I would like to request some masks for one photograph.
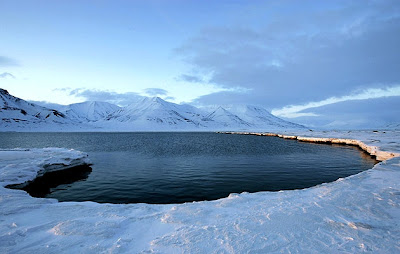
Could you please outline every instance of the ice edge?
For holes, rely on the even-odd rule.
[[[277,137],[285,139],[293,139],[305,142],[317,143],[338,144],[357,146],[368,153],[373,156],[379,161],[384,161],[396,157],[400,157],[400,153],[393,152],[387,151],[382,151],[378,148],[380,147],[368,145],[361,141],[356,139],[336,138],[311,137],[300,136],[294,135],[289,135],[274,133],[252,132],[218,132],[216,133],[230,134],[249,135],[264,136],[268,136]]]

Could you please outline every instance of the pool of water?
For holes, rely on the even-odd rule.
[[[59,147],[72,148],[88,153],[93,164],[84,176],[73,181],[63,180],[56,186],[50,185],[45,192],[41,191],[39,196],[55,198],[61,201],[91,201],[111,203],[180,203],[192,201],[213,200],[225,197],[232,193],[287,190],[305,188],[332,181],[372,168],[378,162],[357,147],[308,143],[274,137],[243,135],[231,135],[212,133],[155,133],[0,133],[0,148],[26,148]]]

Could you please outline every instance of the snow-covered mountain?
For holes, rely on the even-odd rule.
[[[224,106],[224,108],[228,110],[232,113],[239,117],[243,120],[250,124],[250,126],[253,126],[261,128],[269,127],[288,128],[294,128],[294,129],[303,127],[301,125],[286,121],[277,117],[273,115],[265,109],[257,106],[249,105],[237,104],[239,105],[232,105]]]
[[[28,128],[31,126],[35,126],[39,127],[45,125],[62,125],[71,124],[71,120],[62,113],[56,110],[45,108],[13,96],[8,93],[8,91],[0,88],[0,120],[1,118],[0,127],[1,130],[10,130],[22,128]]]
[[[111,116],[110,115],[109,120],[115,120],[121,122],[134,122],[141,125],[147,125],[148,123],[164,125],[191,125],[198,126],[199,122],[195,119],[197,114],[195,108],[187,105],[180,105],[168,102],[165,101],[158,97],[152,98],[145,98],[141,101],[121,109]]]
[[[65,106],[59,105],[56,110],[30,103],[11,95],[6,90],[0,89],[1,103],[0,117],[1,121],[0,126],[0,131],[10,131],[14,130],[21,131],[205,131],[228,130],[261,130],[268,131],[282,129],[297,129],[305,127],[275,117],[263,108],[246,105],[219,107],[210,110],[200,109],[190,105],[181,105],[165,101],[158,97],[144,99],[126,107],[121,107],[105,102],[86,102],[73,104]]]
[[[207,126],[214,127],[214,126],[235,127],[241,129],[251,127],[250,123],[245,121],[238,116],[232,113],[220,106],[202,119],[205,123]]]
[[[63,109],[65,111],[65,115],[72,119],[80,122],[84,121],[92,122],[101,120],[106,118],[120,109],[120,107],[106,102],[90,101],[86,102],[71,104],[67,106]]]

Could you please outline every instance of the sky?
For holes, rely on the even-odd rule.
[[[27,100],[64,104],[93,100],[107,101],[122,106],[128,105],[142,96],[158,96],[174,103],[188,103],[198,106],[229,104],[251,104],[263,106],[274,114],[289,120],[311,126],[345,126],[352,122],[359,124],[368,123],[373,117],[375,122],[390,123],[400,123],[400,4],[399,0],[389,1],[285,1],[225,1],[164,0],[130,1],[92,1],[78,0],[40,1],[0,0],[0,87],[8,90],[11,94]]]

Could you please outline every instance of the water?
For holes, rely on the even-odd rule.
[[[55,198],[61,201],[90,201],[113,203],[179,203],[191,201],[213,200],[227,196],[231,193],[286,190],[310,187],[354,174],[373,167],[376,161],[357,147],[308,143],[274,137],[242,135],[231,135],[211,133],[0,133],[0,148],[8,148],[59,147],[72,148],[88,153],[92,163],[92,172],[87,171],[82,178],[69,181],[64,179],[56,183],[54,177],[50,177],[52,183],[40,196]]]

